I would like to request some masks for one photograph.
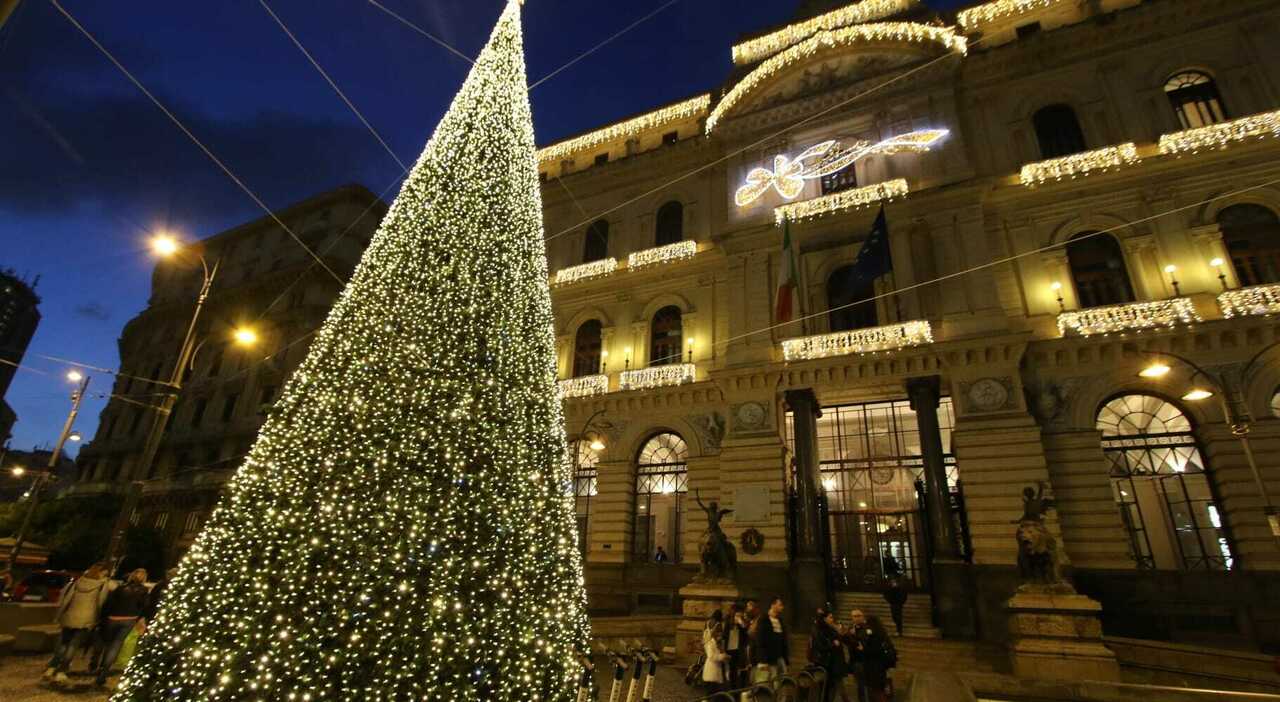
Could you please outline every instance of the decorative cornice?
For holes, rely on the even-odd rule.
[[[645,132],[676,122],[692,118],[699,118],[707,114],[711,100],[710,94],[704,94],[582,135],[571,139],[555,143],[537,151],[537,162],[541,164],[557,161],[608,142],[633,137]]]
[[[733,62],[737,65],[747,65],[766,58],[808,38],[819,31],[827,31],[865,22],[881,19],[906,10],[918,4],[918,0],[864,0],[804,21],[789,25],[779,30],[734,45],[732,49]]]

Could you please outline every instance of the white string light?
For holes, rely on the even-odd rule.
[[[864,22],[880,19],[905,11],[918,4],[918,0],[865,0],[828,12],[800,23],[792,24],[771,33],[734,45],[732,49],[733,62],[738,65],[746,65],[768,57],[808,38],[819,31],[830,30]]]
[[[1161,327],[1169,327],[1203,321],[1189,298],[1179,298],[1088,308],[1060,313],[1058,317],[1058,327],[1063,336],[1072,331],[1084,336],[1115,333],[1125,331],[1138,331]]]
[[[635,137],[642,133],[657,129],[675,122],[692,119],[699,119],[707,113],[710,103],[710,94],[706,94],[653,111],[588,133],[571,139],[555,143],[537,151],[537,159],[540,164],[558,161],[609,142]]]
[[[776,223],[780,225],[786,221],[802,221],[840,212],[865,207],[872,204],[889,201],[907,195],[909,191],[908,182],[904,179],[894,180],[839,192],[801,202],[778,207],[774,209]]]
[[[1029,164],[1023,166],[1020,172],[1020,181],[1024,186],[1033,187],[1051,181],[1060,181],[1067,177],[1072,179],[1098,172],[1104,172],[1139,163],[1136,145],[1131,142]]]
[[[906,348],[933,342],[932,328],[928,321],[918,320],[863,329],[852,330],[783,340],[782,345],[785,360],[789,361],[814,359],[836,356]]]
[[[1186,130],[1161,136],[1159,143],[1159,149],[1162,154],[1192,154],[1204,150],[1224,148],[1232,144],[1255,139],[1280,138],[1280,110],[1246,117],[1214,125]]]

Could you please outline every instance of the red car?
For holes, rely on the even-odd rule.
[[[10,600],[16,602],[38,602],[55,603],[59,602],[62,591],[67,585],[77,577],[77,573],[66,571],[43,570],[33,572],[21,580],[13,589]]]

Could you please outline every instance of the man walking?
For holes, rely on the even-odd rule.
[[[890,608],[891,615],[898,637],[903,636],[904,608],[908,595],[899,578],[890,580],[883,596]]]
[[[768,665],[773,679],[786,675],[789,661],[789,644],[787,631],[782,617],[784,605],[781,597],[774,597],[767,613],[761,619],[757,636],[760,650],[760,663]]]

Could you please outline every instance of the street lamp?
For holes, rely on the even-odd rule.
[[[1238,383],[1232,383],[1226,375],[1214,376],[1190,360],[1172,353],[1139,351],[1143,353],[1170,358],[1182,362],[1194,370],[1190,380],[1194,382],[1200,376],[1218,392],[1195,385],[1181,397],[1189,401],[1202,401],[1219,394],[1225,419],[1230,422],[1232,434],[1238,439],[1245,455],[1259,494],[1263,501],[1265,515],[1274,538],[1280,546],[1280,515],[1273,503],[1262,476],[1249,440],[1252,419],[1248,413],[1248,409]],[[1170,368],[1166,363],[1155,362],[1137,374],[1148,379],[1161,378],[1170,372]],[[1239,380],[1243,381],[1255,363],[1268,351],[1280,343],[1276,342],[1261,349],[1239,370]]]
[[[106,560],[113,564],[120,549],[128,520],[139,498],[143,479],[150,475],[167,423],[179,396],[185,372],[191,363],[198,348],[196,341],[196,330],[200,315],[220,266],[221,259],[216,259],[211,266],[202,254],[195,253],[201,265],[203,280],[187,330],[179,350],[178,358],[168,381],[164,383],[165,391],[152,419],[141,456],[135,468],[136,476],[124,501],[112,532]],[[171,258],[181,255],[185,249],[172,235],[160,234],[151,239],[151,247],[154,254],[161,258]]]
[[[1050,286],[1052,292],[1054,293],[1061,312],[1065,313],[1065,303],[1062,294],[1062,282],[1055,281]]]
[[[31,499],[9,555],[5,569],[11,576],[28,531],[32,517],[39,505],[41,490],[54,476],[65,443],[73,433],[73,425],[77,416],[90,379],[75,370],[67,372],[67,379],[77,384],[71,395],[72,404],[60,435],[51,453],[46,470],[35,472],[34,479],[28,493]],[[14,476],[20,478],[28,472],[23,466],[16,466],[11,470]]]
[[[247,347],[250,347],[256,344],[258,340],[258,335],[253,329],[246,327],[239,327],[233,332],[233,337],[237,344]]]

